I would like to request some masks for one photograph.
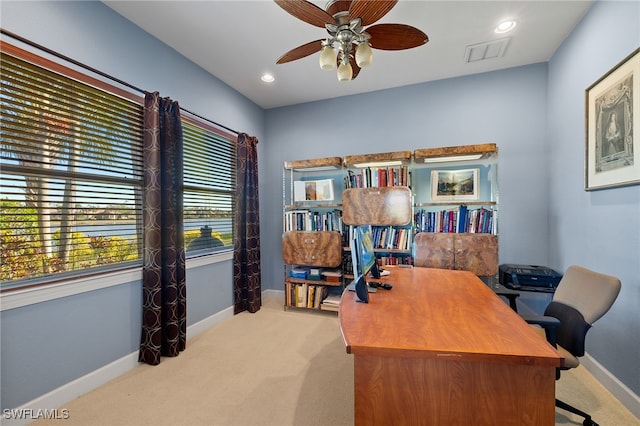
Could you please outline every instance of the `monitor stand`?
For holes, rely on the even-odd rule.
[[[346,290],[351,291],[355,291],[355,281],[354,279],[346,288]],[[368,293],[375,293],[379,290],[376,288],[372,287],[367,284],[367,289]]]

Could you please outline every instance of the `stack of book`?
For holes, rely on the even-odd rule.
[[[338,311],[341,297],[339,294],[329,294],[322,302],[320,305],[320,310]]]
[[[322,276],[323,276],[325,281],[330,282],[338,283],[340,282],[342,277],[342,273],[339,271],[328,271],[328,270],[322,272]]]

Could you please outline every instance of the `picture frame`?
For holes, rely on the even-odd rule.
[[[637,135],[640,130],[640,48],[638,48],[586,89],[585,97],[586,115],[585,176],[584,190],[588,191],[640,184],[640,139]]]
[[[469,169],[447,170],[431,170],[431,199],[434,201],[469,201],[478,200],[479,196],[479,168],[471,168]]]
[[[334,179],[324,179],[320,180],[294,181],[294,202],[317,201],[333,201],[335,197],[334,192]]]

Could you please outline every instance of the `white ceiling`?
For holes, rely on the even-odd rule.
[[[275,61],[284,53],[302,44],[325,37],[325,30],[300,21],[286,12],[271,0],[193,1],[105,1],[106,5],[174,49],[265,109],[408,85],[418,83],[548,61],[594,1],[456,1],[402,0],[377,23],[401,23],[416,27],[428,35],[430,41],[423,46],[403,51],[374,51],[373,64],[362,70],[354,81],[338,83],[335,71],[323,71],[318,66],[318,53],[290,63],[276,65]],[[465,62],[466,46],[502,39],[505,35],[511,38],[503,57],[470,63]],[[506,35],[495,34],[493,30],[498,23],[507,18],[518,20],[516,29]],[[259,78],[266,71],[275,75],[275,83],[264,84]],[[325,0],[311,2],[324,8]]]

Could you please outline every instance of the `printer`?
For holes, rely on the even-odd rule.
[[[499,266],[499,283],[506,287],[515,290],[536,291],[541,292],[554,293],[562,277],[562,275],[554,270],[545,266],[531,265],[503,264]]]

